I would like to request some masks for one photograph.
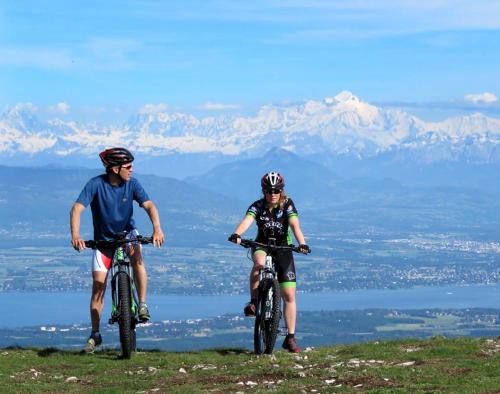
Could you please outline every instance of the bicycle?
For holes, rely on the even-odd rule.
[[[145,322],[139,319],[138,312],[138,308],[139,302],[133,278],[133,270],[131,269],[130,262],[124,250],[124,245],[136,243],[145,244],[153,243],[152,237],[143,237],[139,235],[132,239],[125,239],[126,233],[118,235],[116,239],[112,240],[93,240],[85,241],[85,246],[92,249],[102,248],[107,249],[114,249],[110,271],[112,298],[112,304],[111,317],[108,322],[110,324],[118,323],[119,327],[119,334],[122,354],[122,358],[129,359],[132,352],[136,350],[136,324]]]
[[[285,246],[277,246],[274,239],[270,238],[268,244],[261,243],[248,239],[241,239],[240,245],[246,248],[255,247],[261,247],[266,249],[267,253],[264,267],[259,270],[259,276],[258,295],[256,309],[256,317],[254,329],[254,352],[257,354],[272,354],[275,344],[282,312],[281,309],[281,298],[280,289],[275,268],[276,252],[282,250],[290,250],[298,253],[302,253],[299,247],[293,245]]]

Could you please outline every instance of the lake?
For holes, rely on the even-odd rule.
[[[316,293],[299,293],[297,297],[298,310],[306,311],[329,310],[350,310],[376,308],[389,309],[471,308],[475,307],[500,309],[500,284],[489,285],[419,287],[409,289],[387,290],[363,290],[344,292]],[[89,324],[89,314],[88,309],[90,293],[73,292],[57,293],[0,293],[0,300],[5,312],[0,323],[0,328],[6,328],[30,326],[85,324]],[[148,301],[153,321],[178,320],[212,317],[220,315],[242,313],[242,308],[248,300],[248,295],[221,296],[177,295],[157,295],[151,294]],[[107,321],[110,313],[109,308],[110,299],[107,293],[103,322]]]

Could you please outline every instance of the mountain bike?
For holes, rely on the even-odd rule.
[[[258,295],[256,309],[256,317],[254,329],[254,350],[256,354],[271,354],[275,344],[282,312],[281,309],[281,298],[280,289],[275,268],[276,252],[284,250],[290,250],[294,252],[301,253],[300,248],[293,245],[285,246],[277,246],[274,239],[270,238],[268,244],[261,243],[248,239],[241,239],[240,245],[246,248],[255,247],[265,248],[267,253],[264,267],[259,270],[259,278]]]
[[[111,324],[118,323],[119,327],[119,334],[122,354],[122,358],[128,359],[136,348],[136,324],[141,322],[138,315],[138,309],[139,301],[133,277],[133,270],[124,249],[126,244],[148,244],[153,242],[152,237],[143,237],[139,235],[130,239],[126,238],[127,233],[119,234],[115,240],[93,240],[85,241],[85,246],[94,249],[114,249],[110,271],[112,299],[112,304],[111,317],[108,322]]]

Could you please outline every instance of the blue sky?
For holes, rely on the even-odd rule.
[[[43,112],[65,114],[74,117],[120,116],[135,111],[146,103],[164,108],[192,112],[251,112],[263,104],[327,98],[346,88],[370,103],[397,105],[427,116],[479,110],[499,117],[500,76],[500,1],[388,1],[326,1],[304,0],[264,1],[139,1],[11,1],[0,3],[0,108],[22,102],[31,102]]]

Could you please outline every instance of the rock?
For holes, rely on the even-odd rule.
[[[294,364],[296,365],[292,368],[297,369],[304,369],[304,367],[303,366],[299,364]]]
[[[397,364],[397,366],[411,366],[415,364],[415,361],[407,361],[409,362],[405,362]]]
[[[298,375],[299,377],[304,378],[306,377],[306,374],[303,372],[299,372]]]
[[[360,388],[364,385],[362,384],[358,384],[352,387],[356,388]]]
[[[245,384],[248,386],[253,387],[258,385],[258,383],[251,381],[247,381]]]
[[[324,381],[325,383],[329,385],[335,383],[336,381],[336,379],[332,379],[328,380],[328,379]]]
[[[70,376],[72,377],[68,377],[65,381],[67,383],[74,383],[78,382],[78,378],[74,376]]]
[[[149,366],[151,367],[148,367],[148,372],[153,373],[151,374],[155,374],[157,372],[157,368],[153,367]]]
[[[185,374],[188,372],[183,368],[181,367],[178,372],[181,373]]]
[[[306,347],[304,350],[304,352],[310,352],[314,350],[314,347]]]

